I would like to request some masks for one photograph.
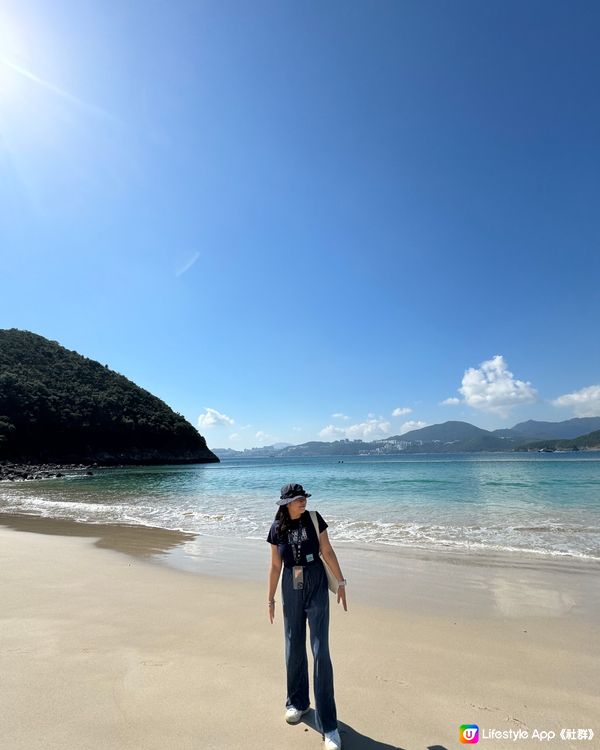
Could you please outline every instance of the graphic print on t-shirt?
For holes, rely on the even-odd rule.
[[[299,529],[292,529],[288,530],[288,544],[298,544],[302,542],[308,540],[307,532],[305,527],[301,527],[301,536],[299,538]]]

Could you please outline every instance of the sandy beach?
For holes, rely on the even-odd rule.
[[[8,750],[120,750],[321,748],[312,710],[297,727],[284,723],[285,681],[281,609],[278,600],[275,625],[268,623],[266,604],[267,545],[247,544],[225,562],[217,560],[208,540],[181,533],[141,527],[101,526],[4,515],[0,527],[1,607],[0,622],[0,704],[2,708],[2,747]],[[460,724],[479,724],[481,747],[549,747],[600,747],[598,567],[528,560],[517,566],[492,557],[468,564],[449,557],[411,554],[389,557],[340,546],[336,548],[349,582],[347,614],[332,599],[331,644],[341,736],[347,750],[458,748]],[[182,550],[206,547],[206,573],[184,569]],[[594,741],[560,740],[562,729],[594,729]],[[492,730],[528,733],[528,739],[488,738]],[[545,743],[532,737],[535,730],[557,733]]]

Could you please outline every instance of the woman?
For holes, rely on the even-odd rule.
[[[274,596],[283,566],[282,589],[287,681],[286,722],[296,724],[309,709],[308,667],[306,649],[306,622],[308,618],[314,665],[314,686],[317,720],[324,734],[324,750],[339,750],[341,746],[334,696],[333,673],[328,644],[329,609],[329,592],[326,572],[319,555],[319,550],[338,580],[337,600],[347,612],[346,595],[346,583],[326,531],[328,525],[318,513],[305,513],[307,500],[310,496],[300,484],[293,483],[282,486],[278,511],[267,538],[271,545],[271,563],[268,584],[268,605],[270,623],[274,622],[275,604]],[[320,529],[317,535],[314,520]]]

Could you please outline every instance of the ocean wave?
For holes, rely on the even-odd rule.
[[[513,525],[498,524],[488,525],[476,524],[428,523],[409,521],[402,523],[377,519],[363,520],[338,518],[330,520],[330,535],[333,540],[345,543],[407,547],[435,550],[496,551],[600,560],[600,526],[594,525],[549,523]],[[85,501],[50,500],[38,497],[29,497],[0,503],[0,512],[36,514],[45,517],[62,518],[89,523],[125,523],[223,537],[228,535],[239,538],[266,538],[269,524],[262,518],[252,517],[237,507],[228,511],[202,511],[191,507],[163,508],[145,504],[96,503]]]
[[[300,478],[313,493],[310,507],[321,510],[330,527],[331,538],[342,543],[464,550],[485,550],[600,559],[600,493],[582,491],[582,487],[599,487],[594,474],[599,470],[586,460],[551,492],[541,486],[554,484],[541,470],[558,464],[524,460],[527,470],[494,460],[480,470],[484,462],[468,461],[467,469],[457,469],[457,459],[442,462],[453,466],[444,477],[439,472],[441,462],[419,462],[418,468],[408,466],[408,462],[379,464],[376,473],[368,466],[369,476],[355,476],[357,463],[349,476],[350,463],[334,467],[307,461]],[[221,537],[265,539],[275,513],[273,488],[281,485],[286,477],[279,463],[270,467],[251,462],[247,466],[165,467],[101,470],[92,477],[75,476],[41,482],[0,485],[0,513],[30,513],[91,523],[129,523]]]

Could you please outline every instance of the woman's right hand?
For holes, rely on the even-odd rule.
[[[269,603],[268,606],[270,623],[273,624],[275,613],[275,604],[273,603]]]

